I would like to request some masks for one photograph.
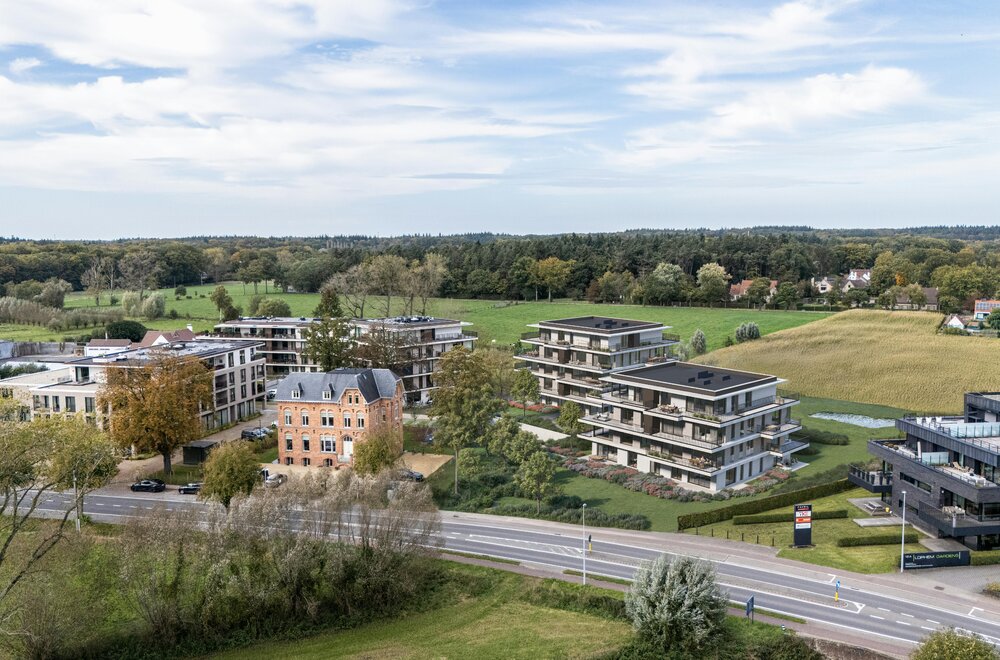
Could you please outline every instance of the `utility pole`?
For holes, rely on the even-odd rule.
[[[900,573],[904,572],[905,537],[905,528],[906,506],[906,489],[901,492],[903,497],[902,502],[902,515],[901,540]]]
[[[74,498],[75,522],[75,527],[78,534],[81,532],[80,514],[80,506],[77,482],[76,470],[74,467],[73,476]]]
[[[586,503],[582,504],[582,521],[583,533],[582,537],[583,563],[583,569],[582,574],[583,580],[583,584],[586,585],[586,558],[587,552],[585,519]]]

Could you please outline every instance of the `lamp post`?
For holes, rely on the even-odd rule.
[[[582,524],[583,530],[582,539],[583,561],[583,570],[582,572],[583,584],[586,585],[586,556],[587,552],[586,541],[586,530],[585,521],[586,503],[583,503],[582,508]]]
[[[905,527],[906,505],[906,490],[902,490],[903,501],[902,508],[901,544],[900,570],[901,574],[904,570],[905,537]]]

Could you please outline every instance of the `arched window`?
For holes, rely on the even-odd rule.
[[[286,409],[284,412],[284,423],[287,427],[292,425],[292,414],[291,410]]]

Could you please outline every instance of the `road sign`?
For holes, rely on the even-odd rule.
[[[905,553],[903,557],[904,561],[904,568],[911,569],[969,565],[971,556],[969,551],[950,551],[944,552]]]
[[[812,504],[797,504],[794,508],[794,537],[793,544],[796,546],[807,546],[811,545],[811,536]]]
[[[752,594],[746,603],[746,616],[753,619],[754,607],[755,607],[754,602],[755,598]]]

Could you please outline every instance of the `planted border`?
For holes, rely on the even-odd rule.
[[[843,479],[811,487],[778,494],[751,501],[739,503],[707,511],[678,516],[677,520],[679,531],[732,519],[735,515],[755,514],[786,506],[797,504],[809,499],[827,496],[853,489],[855,486],[846,479]]]
[[[731,519],[734,525],[744,525],[774,523],[791,522],[794,517],[793,510],[785,513],[775,514],[743,515],[735,516]],[[839,509],[837,510],[813,512],[812,519],[828,519],[849,518],[849,512],[845,509]]]

